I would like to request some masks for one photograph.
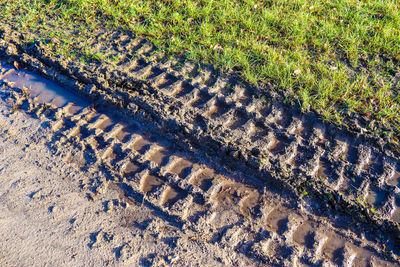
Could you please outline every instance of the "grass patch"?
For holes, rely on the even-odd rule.
[[[58,51],[65,56],[78,56],[75,49],[82,39],[91,37],[91,30],[105,25],[123,28],[150,39],[158,48],[172,54],[182,55],[193,61],[210,63],[226,70],[234,70],[240,72],[246,80],[256,85],[271,82],[300,101],[304,110],[315,109],[328,120],[339,124],[343,123],[343,111],[351,110],[400,130],[400,85],[396,83],[395,76],[400,70],[400,4],[395,0],[371,0],[367,1],[343,0],[269,0],[262,1],[240,0],[166,0],[162,1],[100,0],[9,0],[0,5],[0,16],[3,21],[12,21],[26,29],[50,33],[65,39]],[[53,25],[63,25],[80,35],[78,39],[70,39],[65,31],[51,31]],[[101,54],[93,55],[81,49],[79,53],[100,60],[104,59]]]

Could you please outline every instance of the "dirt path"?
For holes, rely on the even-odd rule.
[[[2,212],[0,235],[4,241],[0,249],[3,263],[10,265],[98,265],[168,265],[172,263],[178,266],[199,265],[250,266],[263,265],[326,264],[356,266],[394,266],[393,254],[384,252],[382,244],[388,249],[393,249],[395,240],[388,236],[329,208],[324,203],[312,198],[301,198],[288,188],[272,182],[263,181],[240,169],[233,170],[225,167],[217,157],[209,157],[194,149],[184,149],[159,132],[155,124],[150,123],[145,114],[128,117],[109,107],[93,107],[89,99],[75,95],[54,83],[38,76],[3,63],[1,68],[0,137],[1,164],[0,169]]]
[[[236,262],[247,262],[229,253],[229,249],[215,249],[215,246],[196,242],[185,232],[161,217],[153,214],[154,210],[142,203],[121,199],[119,187],[108,186],[96,187],[102,193],[94,198],[87,197],[90,191],[84,181],[107,181],[106,175],[96,168],[90,168],[82,171],[79,159],[74,157],[69,161],[57,156],[47,145],[51,138],[50,130],[43,128],[43,121],[33,118],[22,111],[10,112],[11,106],[0,100],[0,203],[1,207],[0,228],[0,265],[5,266],[116,266],[164,266],[173,263],[181,265],[230,265]]]
[[[336,210],[355,218],[357,222],[366,223],[395,238],[400,239],[400,199],[398,195],[400,183],[399,148],[389,141],[394,133],[370,121],[355,119],[349,120],[347,128],[340,128],[322,121],[313,112],[303,113],[294,106],[285,104],[284,99],[271,89],[261,102],[261,97],[253,98],[260,92],[232,76],[222,76],[211,69],[199,69],[193,64],[160,59],[152,53],[156,49],[143,39],[136,39],[121,32],[99,33],[85,44],[107,53],[120,55],[118,62],[91,62],[87,64],[79,61],[53,56],[45,44],[37,42],[27,44],[24,40],[30,39],[34,36],[13,31],[7,26],[1,30],[3,39],[0,43],[0,55],[62,84],[68,88],[86,96],[97,107],[110,106],[152,128],[154,132],[186,151],[196,151],[206,157],[213,157],[212,161],[233,170],[239,169],[261,181],[289,187],[299,195],[312,195]],[[110,45],[105,45],[105,40],[111,41]]]

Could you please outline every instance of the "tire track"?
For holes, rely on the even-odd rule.
[[[211,129],[208,134],[213,135],[215,139],[222,139],[228,135],[229,141],[242,155],[246,161],[256,155],[255,160],[260,162],[257,167],[265,168],[269,170],[278,162],[280,171],[288,170],[298,176],[304,176],[306,180],[315,180],[320,186],[320,191],[328,187],[330,192],[338,192],[341,198],[356,206],[362,206],[363,210],[371,216],[390,221],[399,226],[399,200],[396,196],[399,191],[400,179],[400,166],[398,162],[398,154],[383,149],[378,145],[367,142],[363,136],[355,136],[344,130],[338,130],[328,124],[320,122],[313,114],[297,115],[291,109],[283,105],[274,103],[270,105],[263,104],[261,100],[252,99],[255,93],[241,85],[227,79],[214,80],[210,81],[213,73],[207,70],[188,76],[157,65],[146,72],[147,76],[143,76],[142,70],[153,64],[139,57],[142,63],[139,67],[131,68],[129,75],[135,79],[145,79],[155,91],[160,91],[175,101],[174,105],[184,108],[188,114],[197,114],[206,125],[205,129]]]
[[[313,113],[301,114],[294,108],[273,102],[274,97],[269,98],[253,97],[257,92],[234,78],[216,76],[213,70],[200,70],[189,62],[180,67],[178,62],[157,60],[157,55],[150,56],[154,48],[143,40],[129,40],[116,34],[112,38],[121,41],[132,53],[123,58],[115,68],[106,65],[108,64],[84,66],[78,63],[51,59],[39,45],[35,45],[25,51],[40,59],[39,61],[26,55],[19,59],[26,64],[68,86],[98,99],[99,103],[118,106],[127,113],[145,112],[144,116],[151,116],[150,120],[158,120],[160,127],[171,126],[170,136],[175,136],[177,131],[191,143],[216,156],[222,150],[229,158],[240,161],[264,173],[272,173],[274,178],[283,181],[299,192],[310,192],[332,203],[332,206],[340,206],[342,211],[357,215],[362,222],[365,217],[386,231],[398,234],[400,208],[400,201],[398,197],[400,170],[398,162],[398,153],[387,144],[321,122]],[[67,76],[73,77],[79,81],[69,79],[47,66],[54,66]],[[114,47],[99,47],[100,51]]]
[[[85,168],[89,165],[103,166],[109,173],[121,192],[121,196],[126,202],[139,201],[152,208],[160,217],[192,235],[193,240],[218,244],[222,246],[234,247],[237,252],[262,263],[283,264],[297,263],[302,264],[319,264],[323,262],[347,266],[390,265],[394,262],[385,262],[376,244],[350,232],[334,226],[331,222],[305,209],[297,209],[298,201],[291,200],[296,196],[281,190],[280,194],[260,183],[250,183],[258,179],[249,177],[239,170],[234,174],[210,164],[207,160],[197,157],[192,153],[183,151],[168,140],[158,135],[139,122],[109,111],[105,108],[93,109],[88,102],[71,96],[75,101],[57,92],[52,94],[45,90],[36,91],[24,87],[18,88],[11,82],[2,82],[3,98],[8,100],[15,110],[22,110],[48,123],[54,134],[49,143],[56,151],[58,146],[69,147],[72,154],[64,157],[74,157],[80,155],[84,161],[81,167]],[[88,198],[95,198],[99,193],[94,187],[94,192]]]

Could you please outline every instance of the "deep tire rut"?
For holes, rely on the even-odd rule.
[[[150,123],[144,124],[136,118],[128,117],[107,108],[94,108],[85,100],[76,96],[72,99],[64,98],[62,91],[36,90],[5,81],[17,77],[24,79],[25,72],[8,71],[9,67],[3,67],[2,98],[9,103],[14,112],[22,111],[43,121],[43,126],[51,129],[53,133],[48,145],[57,153],[59,147],[70,147],[70,153],[62,156],[67,162],[72,158],[81,163],[80,168],[84,169],[90,165],[95,165],[109,174],[110,181],[120,193],[120,197],[127,202],[140,202],[154,210],[156,214],[169,223],[186,232],[195,241],[212,243],[222,247],[229,247],[257,263],[280,264],[302,264],[306,265],[328,263],[336,265],[357,266],[391,266],[395,263],[390,260],[390,253],[381,251],[380,244],[374,240],[374,234],[366,232],[362,227],[357,234],[346,228],[350,218],[342,217],[328,211],[322,216],[317,214],[313,209],[302,206],[296,195],[285,189],[275,188],[246,173],[239,169],[234,172],[230,172],[220,165],[192,152],[183,150],[178,146],[152,129]],[[100,192],[93,185],[92,192],[87,198],[95,198]],[[309,206],[320,205],[312,199],[308,199]]]
[[[7,43],[2,44],[2,50],[23,64],[81,93],[89,95],[99,105],[114,105],[130,115],[141,113],[150,120],[158,123],[159,130],[179,143],[183,139],[189,148],[193,146],[211,155],[221,157],[221,150],[224,155],[226,164],[235,170],[238,160],[259,174],[258,177],[270,177],[289,185],[298,192],[313,195],[329,202],[331,206],[351,215],[358,216],[358,220],[372,223],[384,231],[399,236],[400,200],[398,196],[400,179],[399,151],[388,142],[342,129],[322,122],[312,113],[302,114],[295,108],[278,103],[274,97],[253,97],[259,93],[236,78],[219,76],[212,70],[200,70],[192,64],[152,59],[151,53],[155,49],[144,40],[131,40],[117,34],[112,38],[121,39],[126,48],[132,50],[131,56],[127,55],[115,67],[107,64],[94,64],[84,65],[78,62],[52,58],[37,42],[26,49],[18,45],[18,38],[12,36],[13,44]]]

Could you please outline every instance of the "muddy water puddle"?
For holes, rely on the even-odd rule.
[[[67,114],[72,115],[79,114],[79,119],[84,121],[88,124],[87,131],[100,130],[106,133],[101,139],[116,138],[121,141],[127,141],[127,138],[134,136],[134,142],[130,142],[136,150],[145,150],[152,142],[143,133],[145,129],[141,129],[134,121],[130,124],[122,123],[120,115],[108,110],[106,111],[101,108],[93,109],[91,103],[73,92],[67,90],[56,83],[25,70],[17,70],[10,65],[0,61],[0,82],[6,82],[14,87],[23,89],[28,93],[28,97],[41,104],[51,104],[59,108],[63,108]],[[82,134],[82,129],[76,129],[76,135]],[[71,131],[70,136],[75,136],[74,131]],[[156,162],[161,160],[155,156]]]
[[[22,88],[26,88],[32,98],[35,98],[36,101],[42,104],[46,103],[49,104],[53,104],[58,107],[63,107],[69,103],[74,103],[73,107],[69,111],[73,113],[77,112],[84,107],[90,106],[90,103],[81,98],[77,98],[75,94],[67,91],[56,83],[24,70],[17,70],[11,66],[0,61],[0,82],[2,81],[9,82],[13,83],[15,87]]]
[[[387,193],[383,192],[377,188],[371,188],[368,192],[366,199],[365,199],[368,204],[375,208],[378,207],[378,208],[382,206],[382,204],[386,201],[387,197]]]
[[[32,100],[41,104],[51,104],[56,107],[64,110],[70,121],[71,126],[66,126],[65,122],[59,121],[53,124],[52,130],[56,132],[65,132],[67,138],[75,138],[81,142],[89,144],[94,149],[100,151],[100,156],[103,161],[112,165],[124,156],[123,150],[129,149],[135,151],[148,160],[159,166],[168,165],[168,172],[176,175],[183,179],[190,174],[193,163],[184,157],[173,155],[174,151],[170,150],[171,144],[167,141],[153,133],[150,134],[149,129],[132,120],[127,120],[118,113],[100,108],[94,109],[89,101],[51,81],[25,70],[18,70],[6,63],[0,61],[0,82],[4,82],[11,87],[20,88]],[[160,178],[146,173],[141,180],[140,190],[146,193],[150,191],[155,187],[165,183]],[[133,177],[139,172],[143,170],[142,166],[129,161],[122,166],[120,172],[125,177]],[[168,186],[163,193],[163,203],[178,198],[178,192]],[[112,146],[109,142],[117,144]]]
[[[72,124],[78,124],[67,130],[67,138],[75,137],[82,140],[90,139],[89,143],[93,149],[104,150],[101,157],[104,161],[112,162],[118,158],[118,151],[114,151],[113,147],[106,149],[108,141],[114,139],[124,144],[124,148],[132,149],[142,154],[149,153],[149,160],[159,165],[166,162],[166,160],[171,153],[169,150],[170,144],[163,139],[158,138],[153,134],[149,134],[148,129],[131,120],[126,120],[116,113],[110,110],[105,110],[100,107],[95,110],[89,101],[59,85],[54,82],[22,69],[18,70],[12,66],[0,61],[0,82],[4,82],[13,87],[22,89],[28,96],[32,100],[41,104],[50,104],[58,108],[63,109],[70,118]],[[189,161],[183,159],[175,163],[172,172],[176,172],[179,176],[183,176],[187,173],[190,166]],[[131,163],[125,165],[124,176],[132,176],[141,168]],[[61,131],[66,127],[64,122],[59,121],[52,126],[53,131]],[[89,138],[95,134],[95,138]]]

